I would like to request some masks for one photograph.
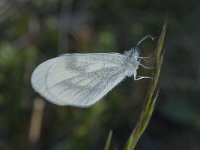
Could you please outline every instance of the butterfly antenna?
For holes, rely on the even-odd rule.
[[[153,36],[149,35],[147,35],[141,39],[137,44],[136,47],[137,47],[144,41],[148,39],[151,39],[153,42],[155,40]]]

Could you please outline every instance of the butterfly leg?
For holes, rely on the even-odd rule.
[[[139,65],[146,69],[154,69],[156,67],[148,67],[140,63]]]
[[[146,76],[136,76],[138,77],[134,77],[134,81],[135,80],[148,79],[153,79],[153,78]]]

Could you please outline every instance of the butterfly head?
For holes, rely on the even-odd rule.
[[[137,47],[133,47],[135,48],[131,48],[131,50],[125,52],[125,53],[134,64],[138,64],[136,63],[140,62],[141,58],[139,57],[141,52],[139,48]]]
[[[128,51],[125,51],[126,60],[127,64],[126,63],[127,67],[127,76],[129,76],[129,77],[134,75],[134,77],[137,73],[137,70],[139,66],[140,62],[139,53],[139,48],[135,47]]]

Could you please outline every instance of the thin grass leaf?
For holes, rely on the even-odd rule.
[[[107,138],[104,148],[104,150],[109,150],[110,145],[112,137],[112,130],[110,130],[108,135]]]
[[[154,65],[156,69],[152,76],[154,80],[151,81],[150,87],[147,92],[144,103],[142,112],[137,123],[135,128],[131,134],[129,138],[125,147],[125,150],[134,150],[139,140],[146,128],[149,122],[153,112],[156,100],[160,91],[156,90],[157,85],[163,60],[164,55],[164,51],[163,47],[165,36],[167,24],[167,17],[166,17],[162,30],[157,43],[155,52],[154,57]]]

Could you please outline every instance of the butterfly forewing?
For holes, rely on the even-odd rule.
[[[126,75],[127,65],[126,66],[127,60],[125,56],[118,53],[95,53],[91,54],[68,54],[62,55],[56,58],[48,60],[37,67],[32,76],[32,84],[35,90],[48,100],[56,104],[61,105],[70,105],[82,107],[86,107],[93,104],[101,98],[107,93],[115,86],[121,81],[123,80]]]

